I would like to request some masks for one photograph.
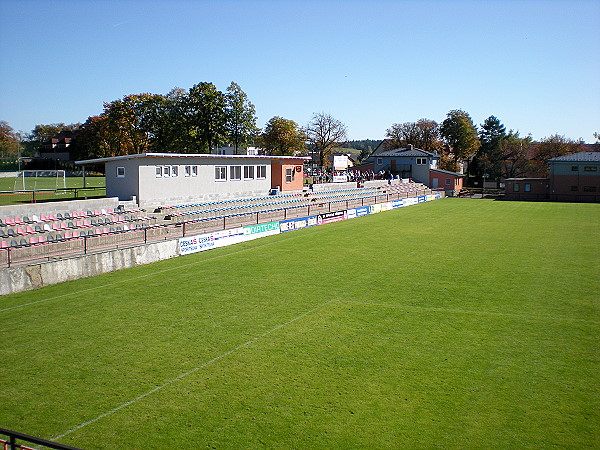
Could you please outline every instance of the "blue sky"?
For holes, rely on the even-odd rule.
[[[600,0],[411,1],[357,0],[334,1],[238,0],[192,1],[88,0],[0,0],[0,120],[6,120],[15,130],[30,131],[37,123],[84,122],[89,116],[101,113],[103,104],[130,94],[146,92],[165,94],[175,87],[187,88],[206,80],[224,91],[232,80],[239,84],[255,105],[261,128],[272,116],[283,116],[305,126],[315,112],[327,112],[347,125],[350,139],[381,139],[392,124],[427,118],[441,122],[452,108],[466,110],[477,125],[493,114],[509,128],[539,139],[556,133],[594,143],[593,132],[600,132]]]

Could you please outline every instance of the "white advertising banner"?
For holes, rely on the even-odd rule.
[[[334,155],[333,160],[334,170],[346,170],[348,167],[348,156],[346,155]]]

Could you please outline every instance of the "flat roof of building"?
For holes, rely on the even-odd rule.
[[[284,160],[295,159],[310,160],[310,157],[298,156],[283,156],[261,155],[227,155],[205,154],[192,154],[170,153],[143,153],[141,154],[134,154],[84,160],[75,161],[75,164],[83,165],[86,164],[98,164],[107,162],[143,158],[202,158],[225,159],[254,159],[277,160]]]
[[[549,159],[548,162],[600,162],[600,152],[591,151],[583,151],[585,152],[580,152],[572,154],[562,156]]]

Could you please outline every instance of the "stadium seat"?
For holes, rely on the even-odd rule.
[[[29,240],[29,244],[32,245],[37,244],[38,242],[38,238],[36,237],[30,237]]]
[[[43,235],[39,235],[41,236],[38,236],[38,243],[45,243],[46,241],[45,237]]]
[[[16,232],[18,235],[23,236],[27,234],[22,227],[17,227]]]
[[[16,224],[12,218],[7,217],[5,221],[6,224],[10,226],[15,226]]]
[[[9,247],[9,242],[4,240],[0,242],[0,248],[3,248],[4,249]]]

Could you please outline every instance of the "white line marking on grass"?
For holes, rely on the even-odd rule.
[[[261,245],[257,245],[231,252],[211,257],[205,259],[184,264],[178,266],[160,270],[154,272],[136,276],[126,279],[112,282],[84,289],[73,291],[63,294],[35,301],[0,309],[0,312],[4,312],[49,301],[66,297],[77,294],[88,292],[129,282],[135,280],[140,279],[191,266],[228,256],[252,250],[283,241],[300,237],[304,235],[294,235],[275,241],[267,242]],[[67,280],[70,281],[78,281],[76,280]],[[182,256],[189,256],[187,255],[179,255]]]
[[[486,315],[507,317],[528,319],[547,320],[557,320],[581,322],[587,323],[600,324],[600,321],[585,319],[572,318],[555,316],[545,316],[526,314],[509,313],[485,311],[467,310],[454,308],[432,307],[386,303],[364,302],[348,300],[343,300],[337,299],[336,302],[373,306],[397,308],[436,312],[445,312],[465,314]]]
[[[270,334],[326,306],[336,299],[331,299],[271,329],[241,344],[234,348],[229,350],[174,378],[108,411],[103,413],[96,417],[80,424],[62,433],[51,438],[53,440],[61,439],[67,435],[95,422],[147,397],[152,394],[190,375],[214,363],[249,345]]]

